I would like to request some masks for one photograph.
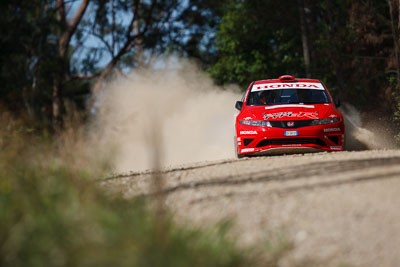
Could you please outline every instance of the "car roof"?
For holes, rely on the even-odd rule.
[[[278,79],[277,79],[259,80],[254,82],[254,84],[261,84],[276,83],[280,83],[285,82],[283,83],[303,82],[320,83],[322,82],[320,81],[315,79],[301,78],[295,78],[295,81],[282,81]]]

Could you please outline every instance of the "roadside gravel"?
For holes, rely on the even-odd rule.
[[[261,157],[213,162],[207,162],[171,169],[167,169],[162,172],[163,185],[166,203],[179,221],[199,225],[209,225],[225,219],[232,219],[235,224],[234,231],[243,245],[260,244],[264,241],[268,233],[285,231],[296,247],[281,265],[289,265],[309,258],[324,265],[328,262],[332,267],[344,263],[354,266],[399,266],[400,262],[400,150],[369,150],[367,151],[323,153]],[[152,172],[138,174],[134,173],[106,180],[101,184],[109,190],[121,193],[128,197],[153,194]]]

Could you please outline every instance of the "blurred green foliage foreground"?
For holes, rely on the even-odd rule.
[[[176,226],[167,218],[162,218],[145,206],[144,202],[139,200],[127,200],[114,196],[106,196],[93,181],[92,172],[71,168],[55,157],[46,156],[42,153],[49,153],[38,148],[27,147],[28,143],[17,136],[10,136],[8,145],[3,143],[0,162],[0,266],[243,266],[247,259],[224,237],[223,230],[207,233]]]
[[[220,226],[201,230],[175,224],[166,211],[162,214],[147,205],[146,200],[140,199],[127,200],[119,196],[106,194],[95,180],[99,178],[101,166],[88,166],[84,168],[78,168],[70,165],[72,161],[62,153],[57,152],[62,146],[54,146],[53,141],[44,141],[44,137],[34,137],[22,128],[2,131],[0,138],[0,266],[175,266],[246,266],[259,264],[254,255],[250,257],[250,249],[239,249],[232,239],[226,237],[228,227]],[[278,258],[274,256],[265,263],[274,265]]]

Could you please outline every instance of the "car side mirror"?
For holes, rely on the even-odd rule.
[[[338,107],[340,107],[341,104],[339,99],[337,97],[334,102],[335,102],[335,106]]]
[[[239,110],[240,111],[241,110],[243,106],[243,102],[241,101],[237,101],[235,105],[235,108]]]

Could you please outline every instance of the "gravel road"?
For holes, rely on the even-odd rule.
[[[309,258],[321,263],[336,266],[344,263],[353,266],[400,266],[400,150],[366,150],[368,151],[323,153],[261,157],[208,162],[162,171],[163,186],[167,205],[174,213],[178,221],[199,225],[209,225],[225,219],[232,219],[235,225],[233,230],[238,236],[241,244],[259,244],[265,240],[267,234],[273,232],[285,232],[294,245],[294,249],[281,265],[288,265],[294,261],[301,261]],[[139,195],[152,195],[154,187],[152,181],[153,174],[149,172],[125,174],[106,180],[102,183],[110,190],[123,193],[127,198]]]

